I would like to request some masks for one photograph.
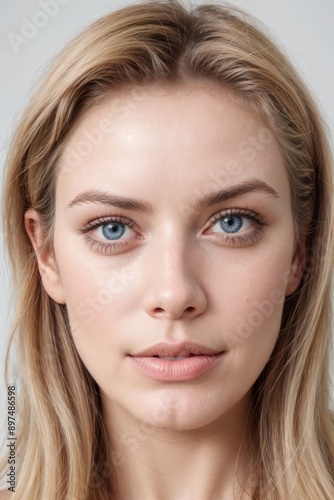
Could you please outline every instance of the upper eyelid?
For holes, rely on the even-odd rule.
[[[262,215],[255,211],[250,209],[240,208],[234,207],[236,208],[231,208],[222,210],[217,212],[210,219],[211,222],[213,218],[216,221],[225,216],[225,215],[229,216],[230,215],[235,215],[248,218],[254,222],[257,222],[263,225],[267,225],[268,223],[267,219],[262,216]]]
[[[261,215],[251,209],[235,207],[231,207],[216,211],[213,215],[210,216],[208,222],[212,222],[216,217],[227,215],[239,215],[251,218],[258,218],[262,219]],[[91,225],[99,224],[102,225],[109,222],[126,222],[128,226],[137,224],[131,219],[125,216],[117,214],[113,215],[107,215],[95,218],[91,220],[83,226],[85,228]]]
[[[123,223],[128,227],[132,228],[135,224],[135,222],[130,219],[126,217],[117,215],[112,215],[114,216],[102,216],[91,220],[82,226],[79,231],[82,232],[87,232],[95,229],[101,226],[110,222],[116,222]]]

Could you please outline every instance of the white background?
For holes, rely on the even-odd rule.
[[[0,90],[0,172],[2,176],[5,157],[13,127],[19,116],[43,70],[52,57],[76,34],[97,18],[118,8],[135,2],[127,0],[53,0],[58,6],[58,11],[54,16],[49,16],[44,26],[37,28],[37,32],[27,42],[17,45],[16,52],[9,38],[14,34],[22,36],[22,30],[27,21],[43,22],[37,13],[43,11],[42,4],[50,0],[1,0],[0,9],[0,53],[1,67]],[[333,136],[334,126],[334,104],[333,93],[334,71],[334,32],[333,28],[334,10],[334,0],[282,0],[278,1],[258,0],[238,0],[229,2],[238,5],[256,16],[270,29],[277,42],[288,55],[307,83],[320,108]],[[7,268],[3,254],[3,241],[1,236],[0,243],[0,368],[2,373],[5,347],[9,328],[10,302],[10,288]],[[0,407],[6,409],[4,383],[0,372]],[[5,423],[6,411],[0,411],[0,439],[5,432]],[[192,4],[206,3],[199,0],[193,0]],[[190,2],[184,0],[185,5]]]

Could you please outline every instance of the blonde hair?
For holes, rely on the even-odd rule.
[[[79,358],[72,339],[66,306],[55,302],[47,295],[40,280],[36,257],[24,226],[24,213],[30,207],[37,209],[48,232],[46,244],[52,246],[55,186],[58,162],[69,132],[80,115],[113,90],[137,88],[146,84],[164,85],[168,83],[179,85],[197,81],[214,82],[229,90],[258,112],[270,126],[280,147],[289,175],[297,238],[307,237],[307,259],[301,286],[285,301],[281,328],[275,348],[265,368],[253,387],[254,415],[254,459],[257,466],[256,487],[252,493],[252,499],[331,500],[334,496],[334,416],[330,408],[330,357],[332,353],[331,318],[331,281],[333,238],[333,219],[331,157],[321,118],[306,88],[287,59],[256,24],[254,20],[238,9],[221,4],[204,4],[187,9],[176,0],[139,3],[123,8],[100,19],[75,38],[55,60],[25,111],[12,142],[5,178],[4,203],[4,227],[17,295],[17,311],[10,344],[15,340],[18,349],[20,373],[18,455],[20,464],[16,489],[12,499],[29,500],[98,500],[110,498],[113,475],[117,473],[117,461],[109,451],[101,411],[98,387]],[[4,476],[7,471],[7,462],[3,466]]]

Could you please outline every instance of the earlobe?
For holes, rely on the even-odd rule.
[[[45,290],[52,299],[58,303],[62,304],[66,303],[60,278],[58,269],[54,255],[51,249],[44,248],[45,236],[45,230],[41,227],[40,216],[37,210],[31,208],[25,212],[25,228],[34,249],[41,278]]]
[[[303,238],[295,252],[291,265],[290,274],[287,283],[286,291],[285,295],[287,296],[291,295],[296,291],[299,286],[304,274],[306,263],[306,245],[305,238]]]

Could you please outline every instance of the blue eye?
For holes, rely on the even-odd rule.
[[[243,217],[236,215],[229,215],[222,217],[219,222],[220,222],[220,226],[223,231],[230,234],[238,232],[242,227],[243,225]]]
[[[104,237],[109,240],[116,240],[118,239],[124,234],[125,230],[125,226],[123,223],[115,222],[110,222],[112,223],[104,224],[100,226]]]
[[[264,218],[257,213],[251,210],[243,208],[233,208],[215,214],[211,221],[211,229],[210,233],[214,235],[215,239],[220,245],[237,246],[248,246],[257,242],[262,235],[265,227],[269,224]],[[100,240],[89,237],[84,238],[89,248],[101,254],[108,255],[126,251],[129,249],[137,247],[138,243],[142,238],[133,228],[136,224],[131,220],[119,215],[111,215],[98,218],[89,222],[79,230],[81,234],[94,233]]]
[[[83,234],[94,231],[101,240],[108,241],[111,243],[104,243],[92,240],[91,241],[91,245],[106,249],[112,246],[115,248],[124,248],[128,246],[132,237],[133,238],[134,231],[132,228],[135,222],[117,215],[109,217],[110,216],[101,217],[95,220],[91,221],[80,230]]]
[[[230,208],[214,215],[211,221],[211,234],[213,234],[218,243],[235,246],[248,246],[257,242],[262,235],[264,230],[268,223],[260,214],[247,208]]]
[[[245,230],[249,230],[253,223],[251,219],[254,218],[252,215],[247,214],[247,216],[239,213],[227,213],[223,214],[219,214],[215,217],[214,222],[214,226],[218,226],[219,230],[218,234],[223,234],[221,233],[229,234],[233,235],[240,232],[240,229],[243,233]]]

